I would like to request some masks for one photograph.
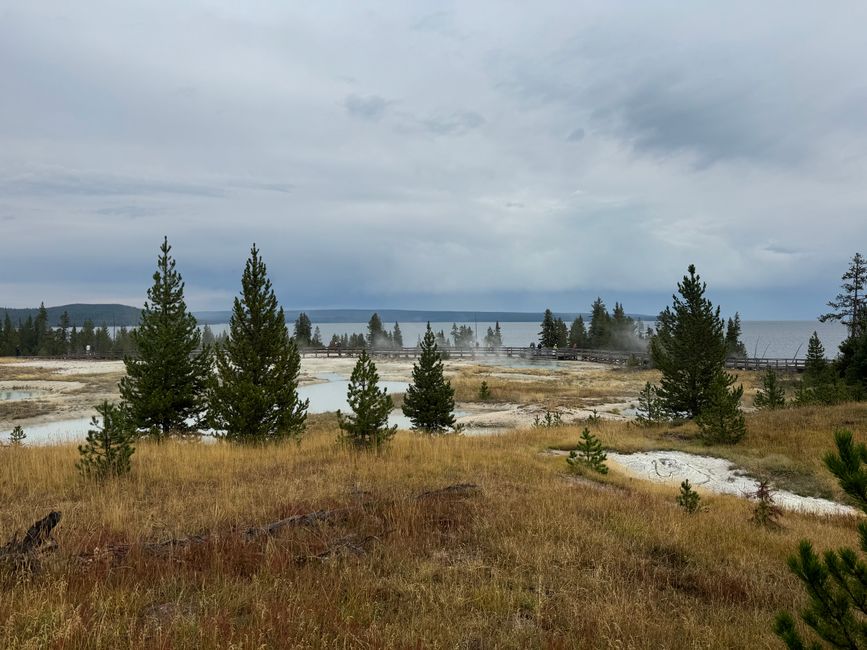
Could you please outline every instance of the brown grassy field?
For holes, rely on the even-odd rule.
[[[383,455],[357,454],[337,447],[334,417],[318,416],[301,444],[255,447],[177,442],[138,445],[131,476],[102,485],[85,482],[75,472],[75,446],[0,449],[0,534],[6,536],[56,508],[65,516],[55,534],[59,547],[36,576],[23,578],[6,571],[0,579],[0,648],[158,648],[367,647],[371,648],[780,647],[769,628],[777,610],[800,607],[804,593],[784,564],[799,540],[808,537],[821,549],[857,543],[854,520],[785,514],[781,530],[760,529],[750,522],[751,504],[741,498],[702,494],[707,510],[690,516],[675,505],[675,490],[618,475],[582,478],[567,473],[565,459],[543,453],[550,446],[574,446],[579,428],[538,429],[499,436],[428,438],[402,431]],[[694,439],[690,427],[642,429],[622,423],[602,423],[594,427],[607,446],[620,449],[675,448],[724,455],[752,467],[762,467],[825,493],[840,496],[817,457],[831,446],[833,427],[846,425],[863,435],[867,418],[865,406],[848,406],[749,415],[749,437],[734,449],[706,448]],[[288,516],[323,509],[339,509],[339,516],[315,525],[297,527],[265,540],[243,541],[237,531]],[[207,542],[155,555],[144,544],[201,533],[211,535]],[[477,493],[420,497],[421,493],[457,483],[476,483]]]

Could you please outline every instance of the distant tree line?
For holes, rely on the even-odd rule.
[[[647,348],[647,342],[652,332],[645,329],[643,323],[626,315],[623,304],[616,302],[612,313],[608,311],[602,298],[598,297],[591,305],[590,320],[588,325],[581,314],[575,318],[569,327],[560,317],[555,317],[551,310],[547,309],[544,314],[539,335],[539,344],[544,348],[567,348],[642,351]]]
[[[91,320],[85,320],[80,327],[70,321],[69,314],[65,312],[60,316],[58,327],[50,327],[47,310],[42,303],[35,317],[29,316],[24,320],[14,324],[7,311],[0,332],[0,356],[59,356],[83,354],[89,351],[94,354],[116,355],[121,356],[131,352],[133,347],[129,329],[123,326],[112,332],[105,322],[97,328]]]
[[[91,319],[85,319],[80,327],[72,323],[67,313],[61,314],[58,326],[52,327],[48,325],[47,311],[42,304],[34,317],[30,316],[14,325],[7,312],[0,330],[0,356],[75,356],[86,355],[123,357],[135,353],[135,344],[131,334],[134,329],[126,326],[111,328],[104,322],[97,328]],[[202,326],[202,346],[211,345],[226,339],[226,334],[215,335],[209,325]]]
[[[378,313],[373,313],[368,322],[367,333],[355,333],[333,334],[327,346],[323,343],[318,326],[314,326],[307,313],[301,312],[294,323],[294,339],[300,349],[363,349],[367,350],[404,348],[405,343],[399,323],[395,322],[391,329],[386,329]],[[449,336],[442,330],[434,333],[436,344],[446,352],[450,349],[470,349],[476,347],[477,334],[471,325],[453,323]],[[483,342],[486,347],[502,347],[502,330],[498,321],[494,328],[488,327]],[[420,347],[422,343],[421,337],[416,343],[416,347]]]

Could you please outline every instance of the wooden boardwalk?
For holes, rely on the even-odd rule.
[[[646,352],[635,352],[566,348],[560,349],[550,348],[507,347],[480,348],[449,348],[444,351],[449,359],[480,359],[499,357],[533,360],[566,361],[582,361],[612,365],[645,368],[651,367],[650,355]],[[782,372],[804,372],[806,360],[787,358],[728,358],[725,366],[732,370],[762,371],[770,368]],[[58,356],[31,356],[9,357],[21,360],[84,360],[105,361],[122,359],[122,355],[100,354],[95,353]],[[362,353],[362,348],[346,349],[317,348],[300,350],[301,357],[326,358],[357,357]],[[368,354],[374,357],[398,359],[416,359],[421,351],[416,346],[387,349],[367,349]]]
[[[450,359],[481,359],[492,357],[518,358],[532,360],[569,360],[638,367],[651,367],[650,353],[567,348],[560,349],[550,348],[508,347],[480,348],[449,348],[444,351]],[[783,372],[803,372],[805,365],[805,359],[755,358],[728,358],[726,362],[726,368],[738,370],[765,370],[770,368]],[[367,349],[368,354],[374,357],[402,359],[414,359],[419,355],[418,347],[404,347],[387,349]],[[357,357],[362,353],[362,349],[332,349],[325,348],[301,350],[302,357]]]

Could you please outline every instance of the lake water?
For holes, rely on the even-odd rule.
[[[818,334],[830,359],[836,356],[839,345],[846,337],[846,328],[838,323],[823,323],[812,321],[742,321],[742,339],[750,356],[769,358],[805,358],[808,340],[815,330]],[[525,347],[537,342],[541,323],[531,322],[501,322],[503,345],[511,347]],[[327,345],[333,334],[367,333],[367,323],[313,323],[319,326],[323,342]],[[400,323],[405,346],[412,346],[419,342],[426,328],[426,323]],[[488,327],[494,328],[494,323],[479,322],[477,336],[481,345]],[[453,323],[437,322],[430,325],[436,332],[443,330],[448,336]],[[228,330],[228,325],[211,325],[212,330],[216,333]],[[385,329],[393,329],[394,323],[384,323]],[[468,323],[475,328],[476,323]],[[654,326],[648,322],[646,326]]]
[[[15,401],[27,399],[34,397],[37,393],[35,391],[21,390],[0,390],[0,401]]]
[[[338,374],[330,373],[317,377],[324,380],[324,383],[302,386],[298,390],[300,400],[309,399],[308,413],[321,413],[339,411],[350,412],[347,400],[348,378]],[[33,444],[42,444],[84,439],[92,425],[89,417],[52,422],[24,427],[27,438],[25,442]],[[397,409],[389,416],[389,424],[405,429],[411,428],[411,421]],[[378,384],[392,395],[406,391],[409,383],[394,381],[382,381]],[[7,440],[10,430],[0,432],[0,440]],[[14,391],[16,393],[27,393],[27,391]],[[13,391],[3,391],[2,395]],[[459,417],[463,413],[456,413]]]

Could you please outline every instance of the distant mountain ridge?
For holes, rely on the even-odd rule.
[[[142,309],[120,304],[93,304],[75,303],[65,305],[46,307],[49,326],[57,326],[64,311],[68,313],[71,324],[80,327],[87,320],[91,320],[97,327],[104,324],[108,326],[125,326],[138,325]],[[13,324],[23,322],[29,317],[36,318],[39,308],[8,308],[0,307],[0,322],[8,312]]]
[[[285,310],[286,321],[291,325],[302,311],[308,315],[313,323],[366,323],[375,311],[385,323],[404,323],[445,322],[465,323],[480,322],[541,322],[542,312],[431,310],[376,309],[323,309],[301,310]],[[92,304],[76,303],[65,305],[46,307],[50,326],[57,326],[64,311],[68,312],[71,324],[81,327],[85,320],[90,320],[97,326],[134,326],[138,324],[142,308],[119,304]],[[228,323],[232,311],[200,311],[192,313],[201,325]],[[14,324],[25,321],[29,317],[36,317],[39,308],[0,308],[0,322],[7,312]],[[554,312],[556,316],[569,323],[580,314],[587,319],[590,315],[585,312]],[[656,316],[637,314],[628,314],[637,320],[655,321]]]

